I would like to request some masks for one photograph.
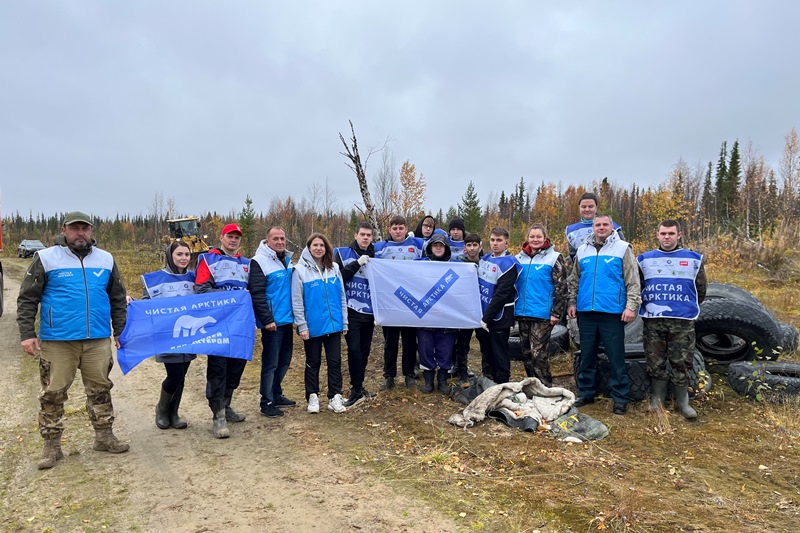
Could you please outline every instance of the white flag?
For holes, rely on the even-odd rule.
[[[376,324],[384,326],[396,326],[465,329],[480,327],[481,309],[477,270],[472,263],[428,261],[396,261],[376,258],[366,265],[366,272],[370,283],[372,306]]]

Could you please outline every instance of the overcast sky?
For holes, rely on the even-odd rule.
[[[716,159],[722,140],[751,142],[777,170],[785,135],[800,122],[799,3],[786,1],[559,2],[509,1],[140,1],[8,1],[0,2],[0,183],[4,214],[85,210],[100,216],[148,213],[156,192],[173,199],[184,214],[239,211],[249,193],[257,211],[266,211],[273,197],[302,199],[312,183],[330,182],[343,209],[360,201],[356,178],[344,164],[338,132],[349,134],[348,118],[354,122],[362,153],[387,139],[398,166],[408,159],[426,176],[430,211],[457,204],[471,179],[483,204],[491,193],[511,192],[522,176],[529,185],[546,181],[586,185],[605,176],[621,185],[661,183],[680,157],[692,164]],[[366,170],[371,178],[381,163],[375,156]]]

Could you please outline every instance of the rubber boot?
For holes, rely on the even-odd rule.
[[[177,429],[185,429],[188,427],[188,423],[179,416],[178,410],[181,402],[184,386],[183,382],[178,388],[173,395],[169,405],[169,421],[170,427]]]
[[[106,428],[104,429],[96,429],[95,441],[93,447],[94,451],[106,451],[114,454],[126,452],[129,450],[129,444],[119,441],[113,433],[111,428]]]
[[[447,382],[449,375],[447,370],[438,369],[437,376],[438,391],[445,394],[449,394],[449,385]]]
[[[529,360],[525,360],[523,364],[525,370],[526,376],[527,377],[535,377],[535,375],[533,361]]]
[[[155,423],[159,429],[166,429],[170,427],[170,417],[169,415],[170,403],[174,395],[166,392],[162,386],[161,390],[160,397],[155,409]]]
[[[696,411],[689,405],[688,385],[684,385],[682,386],[675,386],[674,389],[675,404],[680,413],[688,420],[695,420],[698,416]]]
[[[650,406],[651,410],[656,411],[662,409],[665,401],[669,382],[667,380],[651,379],[651,387]]]
[[[213,418],[212,432],[215,438],[222,439],[231,437],[227,426],[226,417],[226,412],[224,400],[221,401],[215,401],[212,406]]]
[[[424,385],[422,386],[421,391],[426,394],[432,393],[434,389],[435,371],[433,370],[423,370]]]
[[[61,447],[61,437],[60,435],[56,437],[46,438],[45,440],[41,459],[37,464],[37,469],[41,470],[44,469],[48,469],[54,467],[57,461],[63,458],[63,453]]]
[[[231,403],[233,394],[233,389],[226,389],[225,396],[225,413],[227,422],[237,423],[242,422],[246,419],[246,416],[241,414],[236,411],[231,407]]]

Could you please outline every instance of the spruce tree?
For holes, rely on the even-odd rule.
[[[716,169],[715,182],[715,189],[717,196],[717,203],[714,220],[716,224],[726,217],[724,198],[727,190],[727,141],[723,141],[721,146],[719,158]]]
[[[708,229],[706,235],[710,234],[710,230],[714,222],[715,214],[716,201],[714,188],[712,184],[712,163],[709,161],[705,176],[702,194],[700,211],[703,218],[703,227]]]
[[[482,215],[479,200],[472,181],[470,181],[458,207],[459,213],[464,220],[467,230],[471,232],[477,232],[482,226]]]
[[[239,225],[242,230],[242,255],[250,257],[254,254],[256,241],[255,232],[255,213],[252,204],[252,200],[249,195],[246,195],[245,206],[239,214]]]
[[[741,179],[741,163],[739,150],[738,138],[734,143],[731,151],[729,163],[727,169],[725,195],[723,201],[725,202],[724,206],[726,215],[729,220],[733,220],[736,216],[738,209],[738,196]]]

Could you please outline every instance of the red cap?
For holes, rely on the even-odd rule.
[[[224,235],[230,233],[237,233],[241,236],[243,233],[239,225],[238,224],[230,223],[232,224],[227,224],[222,230],[221,234]]]

